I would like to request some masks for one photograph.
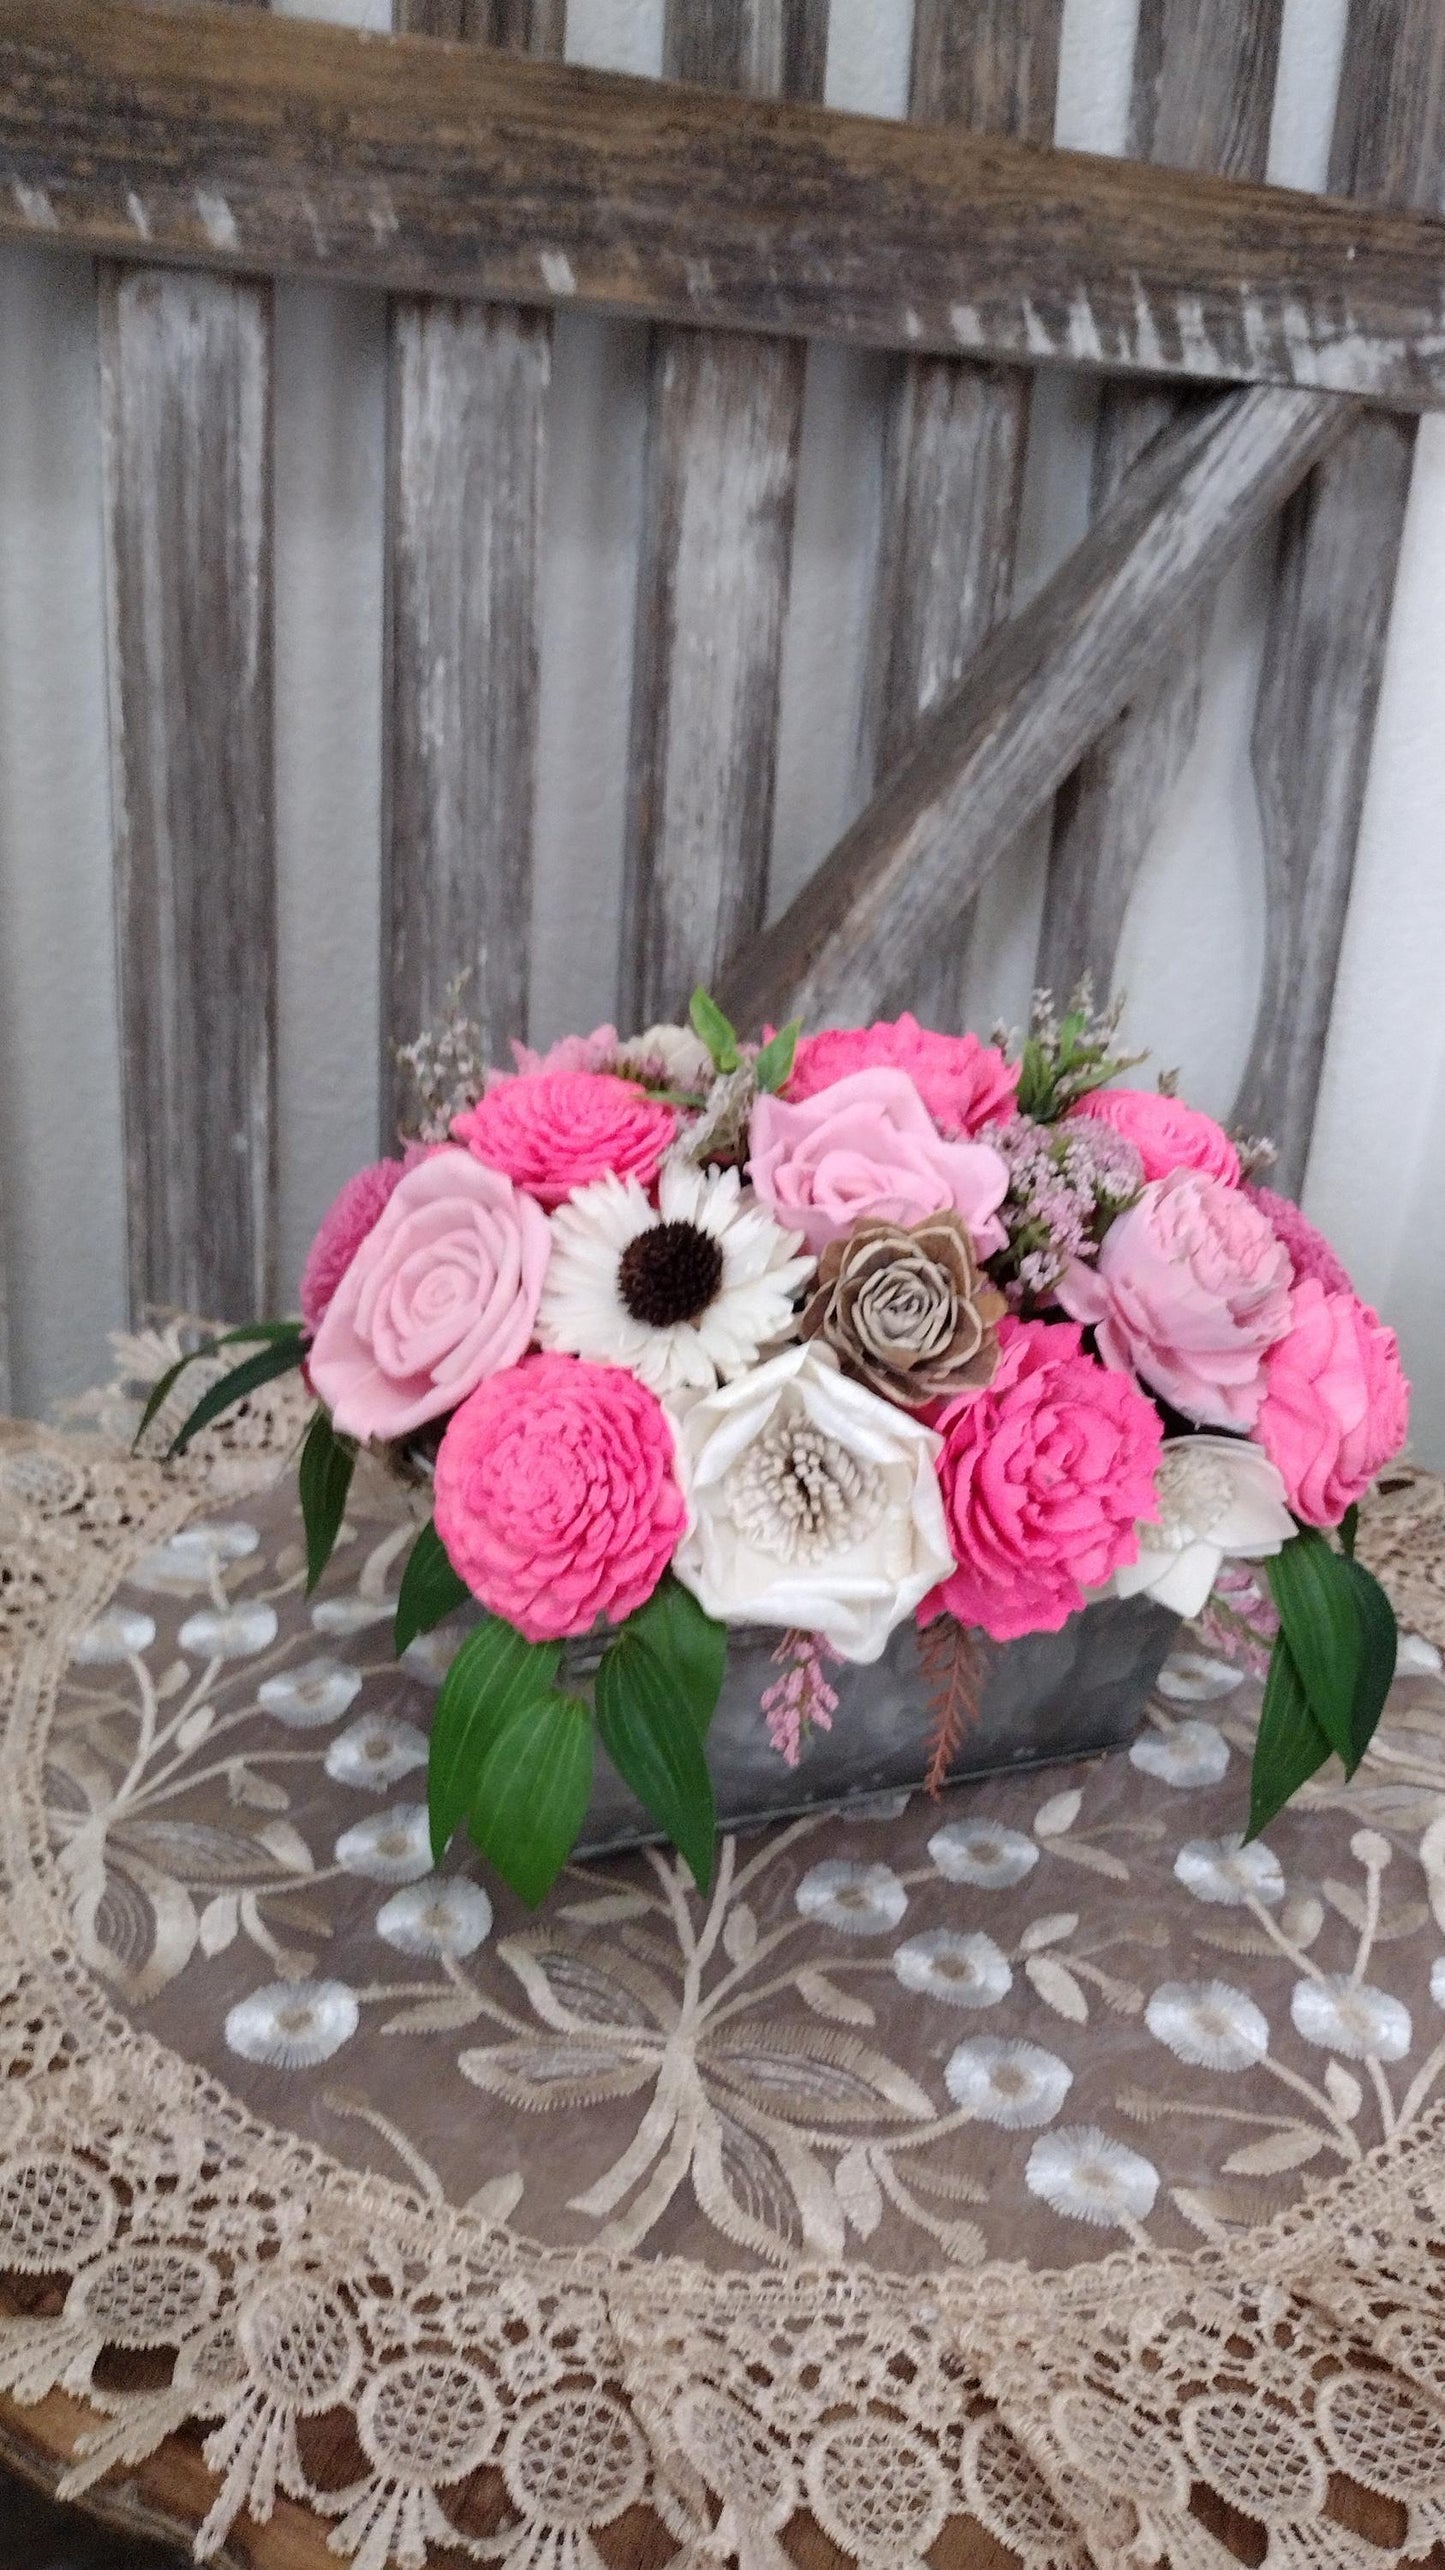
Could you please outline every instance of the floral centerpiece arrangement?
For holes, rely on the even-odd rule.
[[[930,1032],[912,1019],[747,1045],[701,992],[690,1022],[623,1041],[610,1026],[489,1071],[464,1024],[409,1049],[421,1108],[399,1154],[355,1175],[322,1222],[301,1283],[301,1320],[245,1328],[207,1345],[253,1347],[191,1412],[176,1445],[267,1380],[299,1366],[317,1403],[298,1467],[313,1586],[338,1537],[358,1447],[382,1448],[432,1496],[400,1587],[398,1650],[475,1599],[483,1614],[450,1663],[431,1734],[428,1805],[437,1857],[461,1823],[526,1900],[539,1900],[574,1844],[588,1804],[597,1742],[705,1885],[715,1836],[706,1742],[733,1626],[778,1628],[778,1674],[758,1714],[787,1758],[836,1707],[828,1664],[877,1661],[898,1624],[916,1618],[952,1723],[971,1641],[1055,1630],[1101,1595],[1148,1595],[1184,1616],[1203,1609],[1225,1564],[1262,1563],[1277,1623],[1253,1773],[1252,1835],[1333,1751],[1353,1770],[1370,1739],[1395,1667],[1395,1621],[1381,1589],[1352,1556],[1356,1503],[1405,1438],[1408,1394],[1395,1342],[1303,1214],[1256,1181],[1262,1156],[1170,1093],[1121,1085],[1116,1021],[1078,1002],[1059,1023],[1043,1000],[1022,1046]],[[567,1656],[590,1636],[585,1683]]]

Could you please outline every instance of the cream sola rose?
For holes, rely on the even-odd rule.
[[[892,1631],[953,1568],[935,1466],[940,1441],[927,1427],[842,1375],[830,1350],[815,1344],[790,1348],[736,1381],[694,1401],[677,1421],[680,1475],[694,1521],[675,1557],[673,1569],[709,1614],[726,1622],[764,1624],[819,1632],[842,1659],[859,1664],[878,1660]]]
[[[1280,1473],[1260,1447],[1238,1439],[1203,1435],[1165,1440],[1155,1481],[1157,1519],[1138,1523],[1138,1559],[1119,1568],[1114,1575],[1115,1592],[1122,1598],[1146,1593],[1182,1617],[1194,1617],[1202,1611],[1226,1558],[1261,1560],[1278,1553],[1296,1532]]]

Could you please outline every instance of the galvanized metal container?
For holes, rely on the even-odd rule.
[[[732,1634],[722,1694],[709,1732],[708,1751],[721,1826],[737,1829],[819,1808],[836,1808],[923,1783],[931,1760],[932,1720],[919,1670],[917,1632],[910,1621],[897,1630],[880,1662],[868,1667],[830,1666],[829,1677],[840,1699],[831,1730],[812,1733],[796,1768],[789,1768],[771,1744],[761,1709],[762,1692],[779,1673],[770,1658],[779,1638],[772,1630]],[[948,1781],[1072,1759],[1125,1745],[1135,1734],[1156,1677],[1179,1628],[1179,1618],[1143,1598],[1099,1602],[1072,1617],[1059,1633],[1031,1635],[1002,1646],[979,1641],[985,1672],[978,1719],[965,1734]],[[587,1855],[658,1837],[657,1829],[604,1757],[598,1756],[593,1793],[577,1853]],[[583,1680],[598,1658],[595,1644],[569,1653],[568,1675]]]

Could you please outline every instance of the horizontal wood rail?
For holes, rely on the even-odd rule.
[[[1445,225],[1437,219],[968,134],[599,73],[415,37],[394,38],[237,9],[150,7],[103,0],[0,0],[0,233],[122,258],[336,277],[396,291],[599,308],[696,324],[1209,381],[1275,382],[1355,394],[1405,408],[1445,404]]]

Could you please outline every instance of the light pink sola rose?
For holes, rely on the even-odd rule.
[[[1396,1336],[1352,1291],[1331,1291],[1316,1278],[1305,1278],[1290,1295],[1290,1329],[1266,1358],[1266,1390],[1258,1421],[1257,1437],[1284,1480],[1288,1502],[1296,1516],[1315,1526],[1334,1527],[1406,1441],[1410,1387],[1401,1367]]]
[[[883,1065],[855,1072],[799,1104],[766,1094],[758,1097],[751,1119],[749,1172],[756,1195],[783,1226],[801,1233],[814,1254],[867,1219],[908,1225],[950,1208],[962,1218],[981,1258],[1004,1247],[1006,1236],[996,1214],[1008,1188],[1008,1168],[990,1145],[942,1139],[911,1077]]]
[[[675,1113],[623,1078],[580,1071],[558,1071],[502,1080],[474,1107],[453,1120],[452,1132],[483,1164],[506,1175],[550,1209],[564,1202],[573,1190],[611,1171],[649,1186],[677,1132]]]
[[[988,1123],[1006,1119],[1015,1109],[1020,1065],[1009,1063],[997,1047],[985,1045],[972,1033],[954,1036],[923,1028],[908,1011],[895,1021],[879,1021],[867,1028],[825,1031],[800,1040],[785,1093],[791,1102],[801,1102],[858,1070],[881,1065],[901,1069],[911,1077],[932,1117],[947,1136],[972,1136]]]
[[[405,1171],[406,1163],[392,1158],[360,1169],[347,1181],[323,1218],[309,1252],[300,1284],[300,1306],[307,1329],[315,1334],[354,1255],[374,1227]]]
[[[1087,1118],[1105,1123],[1134,1145],[1141,1157],[1148,1182],[1165,1176],[1177,1168],[1196,1168],[1233,1187],[1240,1183],[1242,1172],[1238,1151],[1215,1119],[1169,1095],[1127,1088],[1105,1088],[1086,1094],[1070,1111],[1070,1118]]]
[[[1198,1425],[1252,1430],[1264,1395],[1264,1354],[1289,1328],[1290,1259],[1268,1221],[1242,1190],[1198,1170],[1179,1169],[1145,1187],[1137,1202],[1108,1230],[1093,1268],[1075,1260],[1057,1288],[1059,1300],[1075,1320],[1096,1326],[1099,1353],[1108,1367],[1136,1371],[1147,1385]]]
[[[1126,1375],[1109,1372],[1084,1352],[1078,1327],[1007,1319],[1000,1326],[1001,1361],[988,1390],[951,1402],[934,1422],[944,1444],[937,1470],[956,1568],[923,1602],[921,1622],[946,1612],[1002,1641],[1035,1631],[1057,1631],[1113,1573],[1138,1555],[1138,1521],[1156,1516],[1155,1479],[1164,1437],[1160,1416]]]
[[[454,1569],[489,1611],[509,1620],[532,1642],[586,1633],[601,1616],[619,1622],[650,1598],[688,1525],[688,1511],[676,1476],[674,1431],[657,1397],[623,1369],[545,1353],[490,1378],[456,1411],[436,1458],[435,1525]]]
[[[394,1440],[452,1409],[489,1374],[514,1364],[529,1343],[550,1251],[550,1228],[539,1206],[464,1151],[443,1146],[403,1173],[377,1221],[352,1258],[324,1316],[308,1359],[311,1382],[342,1432],[362,1439]]]

